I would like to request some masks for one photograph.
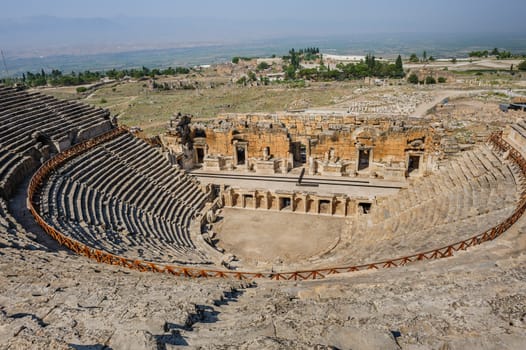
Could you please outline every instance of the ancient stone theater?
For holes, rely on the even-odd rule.
[[[306,110],[271,113],[223,114],[205,122],[180,113],[167,120],[167,130],[157,137],[145,137],[140,130],[120,126],[107,110],[10,87],[0,86],[0,348],[125,348],[129,346],[166,349],[182,345],[211,348],[211,344],[250,348],[346,348],[369,339],[368,348],[400,349],[399,344],[420,344],[423,348],[450,349],[465,341],[516,344],[524,342],[524,263],[523,214],[526,208],[525,175],[526,123],[522,120],[499,127],[492,124],[469,131],[469,137],[456,138],[457,129],[439,120],[368,115],[348,111],[328,112]],[[459,318],[474,317],[480,323],[471,328]]]

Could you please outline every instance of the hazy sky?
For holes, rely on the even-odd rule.
[[[420,31],[437,32],[515,32],[526,31],[526,0],[398,0],[267,0],[258,1],[240,0],[194,0],[190,1],[170,0],[1,0],[0,18],[15,18],[44,15],[64,17],[97,17],[110,18],[123,16],[137,17],[192,18],[201,19],[266,21],[280,19],[289,20],[290,29],[296,25],[307,26],[306,22],[312,22],[312,27],[304,29],[311,31],[318,22],[324,24],[318,30],[322,33],[346,29],[365,32],[416,32]],[[326,24],[332,22],[339,24],[333,26]]]
[[[373,36],[378,35],[391,42],[391,50],[403,50],[400,40],[405,41],[411,37],[417,37],[425,42],[420,45],[412,44],[407,50],[421,46],[431,49],[439,44],[431,34],[448,35],[451,39],[460,38],[461,34],[489,38],[496,36],[501,39],[477,43],[471,40],[465,41],[465,47],[497,47],[524,51],[526,46],[526,0],[260,0],[256,1],[246,0],[0,0],[0,48],[11,57],[33,57],[66,54],[82,55],[87,53],[116,52],[162,48],[187,47],[204,44],[225,45],[231,44],[246,45],[255,41],[266,41],[279,42],[283,39],[304,39],[307,44],[314,44],[317,39],[323,40],[336,37],[355,42],[368,38],[363,47],[370,51],[377,41]],[[501,38],[513,40],[505,45]],[[448,42],[440,46],[452,46]]]

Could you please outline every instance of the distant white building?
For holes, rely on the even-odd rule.
[[[284,72],[280,72],[278,73],[270,73],[266,74],[266,76],[269,80],[270,81],[279,81],[284,79],[285,78],[285,74]]]
[[[257,58],[256,61],[257,64],[264,63],[262,62],[269,64],[269,65],[276,64],[280,65],[283,61],[282,58],[278,57],[273,57],[275,58]]]
[[[341,62],[358,62],[362,60],[365,60],[366,56],[353,55],[351,56],[341,55],[327,54],[323,54],[323,58],[326,60],[329,60]]]
[[[319,68],[317,67],[321,66],[317,63],[301,63],[300,66],[305,69]]]

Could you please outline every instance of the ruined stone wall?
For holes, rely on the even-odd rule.
[[[247,158],[261,158],[265,148],[269,147],[271,156],[278,158],[286,158],[290,148],[290,140],[285,130],[275,129],[258,129],[257,128],[240,128],[235,130],[221,130],[207,129],[206,134],[206,139],[209,154],[233,155],[234,151],[234,140],[241,142],[248,142],[247,151]]]
[[[375,146],[373,140],[379,133],[387,132],[392,125],[392,120],[385,118],[365,118],[349,115],[317,115],[288,113],[290,114],[250,114],[220,115],[216,122],[221,123],[222,120],[241,133],[237,137],[249,142],[249,157],[259,157],[264,147],[270,147],[270,154],[276,157],[286,157],[290,149],[289,142],[298,142],[306,146],[311,145],[311,155],[317,158],[322,158],[332,149],[337,157],[351,160],[356,158],[356,150],[355,145],[357,141],[362,145]],[[207,142],[209,146],[209,153],[233,154],[233,146],[208,128],[207,135]],[[381,155],[388,154],[393,146],[387,145],[382,150]],[[403,159],[403,152],[394,155],[398,158]],[[399,141],[403,150],[406,139]],[[234,134],[230,133],[227,137],[232,140]],[[287,133],[290,137],[286,137]]]
[[[171,122],[171,133],[177,135],[183,140],[186,134],[189,142],[188,149],[194,151],[192,157],[194,163],[206,163],[208,168],[219,170],[229,169],[239,166],[258,172],[267,173],[285,172],[302,163],[310,164],[309,172],[338,176],[346,175],[403,177],[410,160],[414,165],[415,157],[419,157],[419,164],[427,164],[430,159],[428,155],[435,150],[436,136],[432,128],[418,121],[401,120],[387,117],[359,116],[348,113],[338,113],[323,115],[312,113],[299,113],[288,112],[271,114],[258,113],[254,114],[225,114],[205,124],[196,122],[187,128],[185,123],[189,120],[179,116]],[[358,163],[359,149],[370,155],[367,163]],[[358,170],[368,169],[368,171],[357,174]],[[428,166],[422,166],[422,174]],[[202,157],[205,149],[206,162]],[[260,163],[274,160],[274,163]],[[317,164],[310,162],[311,157]]]
[[[364,137],[347,132],[335,132],[331,135],[327,134],[318,135],[316,143],[311,146],[311,154],[314,158],[323,159],[327,153],[332,149],[335,156],[340,159],[355,160],[357,155],[357,145],[369,147],[373,147],[373,162],[405,161],[406,151],[414,149],[410,144],[414,140],[422,139],[424,142],[423,146],[416,149],[429,150],[433,148],[429,131],[425,130],[411,130],[403,132],[387,132],[377,136],[372,136],[368,135]]]
[[[356,128],[366,126],[373,126],[382,130],[386,130],[392,125],[392,119],[386,118],[378,118],[364,117],[347,114],[324,115],[316,114],[292,113],[280,113],[268,114],[258,113],[256,114],[219,114],[216,120],[219,124],[222,120],[232,122],[233,126],[237,127],[248,124],[249,125],[264,126],[272,124],[276,125],[280,125],[288,130],[288,133],[292,136],[313,136],[325,131],[336,130],[350,131]]]
[[[311,156],[322,160],[328,152],[332,149],[336,158],[352,160],[356,158],[356,152],[355,143],[356,141],[351,132],[333,132],[330,133],[318,135],[315,142],[311,143]]]
[[[208,154],[223,155],[233,155],[232,135],[232,131],[222,130],[219,131],[207,130],[206,136],[206,140],[208,147]]]
[[[411,150],[424,150],[429,151],[433,148],[432,139],[428,130],[412,130],[404,132],[390,132],[382,136],[375,142],[374,155],[374,161],[378,162],[399,161],[405,160],[406,151]],[[416,140],[424,140],[422,147],[414,147],[410,144]]]

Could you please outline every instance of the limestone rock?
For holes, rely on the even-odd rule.
[[[112,337],[110,341],[110,346],[115,349],[130,350],[148,350],[157,348],[157,343],[155,339],[152,334],[147,331],[136,330],[118,329]]]
[[[397,345],[393,336],[389,332],[372,329],[368,329],[352,327],[348,327],[330,326],[327,330],[327,335],[324,341],[329,345],[337,349],[360,350],[375,350],[379,349],[390,350],[398,350],[399,346]]]

